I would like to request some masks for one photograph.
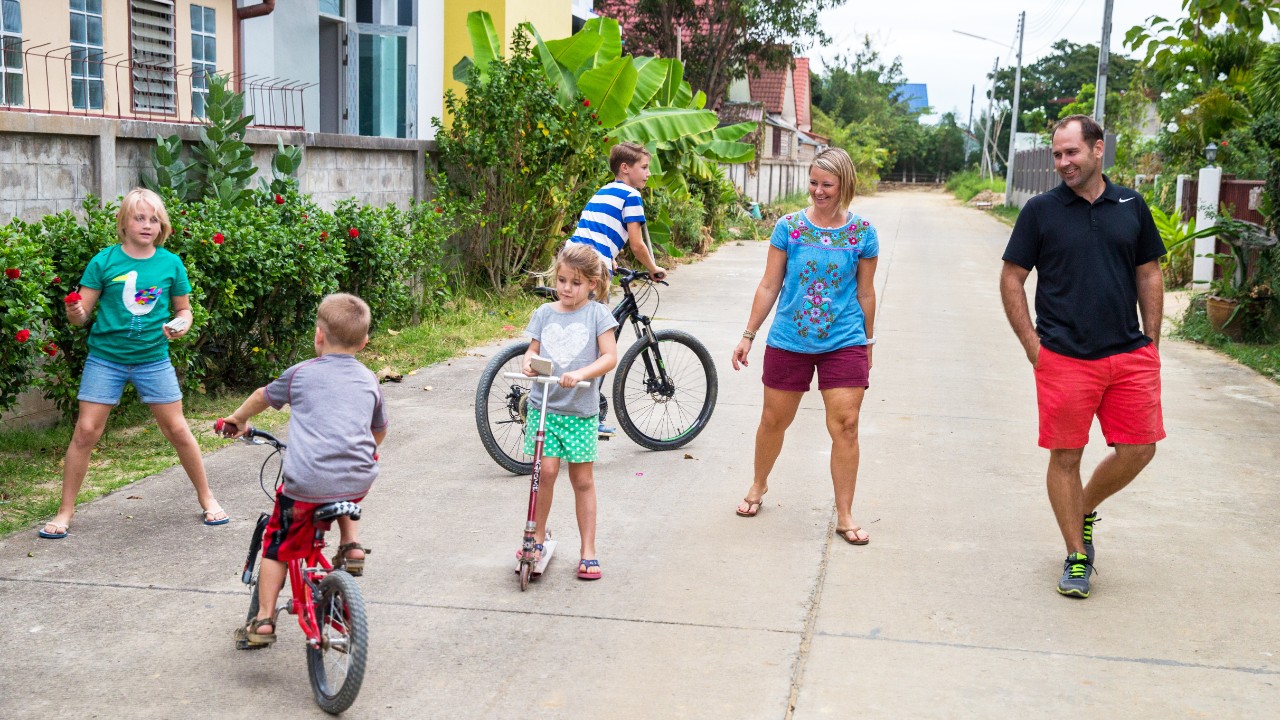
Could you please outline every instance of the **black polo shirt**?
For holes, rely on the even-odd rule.
[[[1029,200],[1020,212],[1002,259],[1038,273],[1035,298],[1036,326],[1042,345],[1060,354],[1081,359],[1098,359],[1136,350],[1152,341],[1141,332],[1137,310],[1136,267],[1164,256],[1165,248],[1142,196],[1131,189],[1116,185],[1103,175],[1107,188],[1092,205],[1063,183]]]

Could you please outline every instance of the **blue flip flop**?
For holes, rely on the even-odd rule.
[[[594,573],[588,571],[592,568],[599,568],[599,562],[595,559],[581,559],[579,565],[579,569],[577,573],[577,578],[584,580],[598,580],[603,574],[598,571]]]
[[[38,537],[48,539],[64,539],[69,535],[68,526],[64,524],[48,522],[44,526],[52,526],[56,528],[61,528],[60,532],[51,533],[44,530],[43,527],[38,531]]]
[[[230,520],[229,515],[219,520],[209,520],[209,516],[221,513],[226,514],[225,510],[220,507],[222,506],[218,506],[213,509],[205,510],[203,512],[204,517],[203,524],[207,526],[216,526],[228,524]]]

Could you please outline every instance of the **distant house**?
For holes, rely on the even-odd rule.
[[[751,198],[765,202],[800,191],[807,184],[807,168],[818,152],[828,144],[828,139],[811,132],[811,96],[808,58],[795,58],[791,66],[778,70],[763,69],[757,75],[736,82],[730,87],[728,100],[720,106],[718,112],[722,126],[750,120],[759,123],[760,128],[756,136],[757,162],[750,168],[728,168],[731,177]]]

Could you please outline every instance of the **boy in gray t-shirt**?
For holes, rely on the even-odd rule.
[[[284,481],[265,531],[259,585],[259,615],[235,633],[240,647],[261,646],[275,641],[274,608],[290,560],[305,557],[310,551],[314,535],[311,514],[322,505],[343,500],[361,501],[377,476],[376,449],[387,433],[388,419],[376,377],[353,356],[367,343],[370,313],[367,303],[352,294],[333,294],[325,297],[318,308],[315,336],[316,358],[294,365],[268,385],[255,391],[233,414],[224,419],[224,434],[235,438],[247,433],[249,419],[263,410],[290,405],[289,446],[283,465]],[[362,575],[366,550],[358,541],[358,523],[347,516],[337,518],[342,541],[333,559],[334,568]]]

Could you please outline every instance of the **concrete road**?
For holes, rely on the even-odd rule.
[[[1274,717],[1280,697],[1280,574],[1275,570],[1280,537],[1280,388],[1208,350],[1167,339],[1163,344],[1167,439],[1140,480],[1101,508],[1095,595],[1086,602],[1062,598],[1054,590],[1064,551],[1042,486],[1047,453],[1037,448],[1032,374],[1000,310],[997,278],[1007,227],[932,192],[894,192],[856,203],[881,231],[879,341],[862,426],[863,464],[854,513],[874,539],[859,549],[833,538],[829,453],[819,396],[810,394],[792,428],[760,517],[744,521],[732,512],[749,483],[751,446],[760,406],[759,362],[736,374],[727,363],[764,264],[765,243],[730,244],[705,261],[676,271],[657,313],[659,326],[684,328],[703,339],[719,362],[720,400],[710,428],[683,451],[654,454],[622,438],[604,444],[597,470],[602,581],[575,580],[576,529],[566,480],[551,519],[562,545],[546,576],[522,594],[510,567],[523,522],[528,484],[492,464],[474,433],[472,400],[477,376],[496,344],[385,387],[393,422],[380,480],[366,502],[365,541],[376,549],[363,581],[372,630],[368,676],[350,718],[663,718]],[[256,512],[269,505],[255,484],[262,450],[235,444],[206,458],[211,482],[235,521],[221,529],[200,526],[189,484],[176,467],[81,508],[69,539],[50,543],[26,531],[0,542],[0,718],[320,717],[309,691],[301,634],[287,617],[277,646],[255,653],[235,652],[229,635],[247,606],[238,573]],[[1085,464],[1102,456],[1096,435]]]

